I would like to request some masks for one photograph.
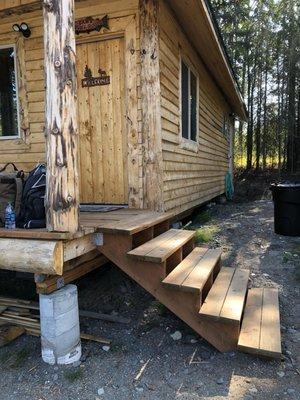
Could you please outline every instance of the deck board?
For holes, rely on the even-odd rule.
[[[80,218],[81,227],[89,227],[93,226],[97,231],[105,233],[115,233],[131,235],[170,219],[173,217],[173,213],[161,213],[144,210],[123,209],[109,212],[110,213],[93,213],[81,213]]]
[[[262,313],[263,295],[263,288],[253,288],[248,290],[248,294],[243,321],[242,323],[242,327],[239,339],[239,348],[259,348],[260,340],[261,317]]]
[[[278,290],[271,288],[265,288],[264,291],[263,304],[261,325],[260,348],[261,354],[270,355],[275,355],[273,354],[281,355],[281,348],[280,325],[279,305],[278,294]]]
[[[240,322],[244,306],[245,299],[247,290],[250,271],[241,269],[236,269],[235,273],[230,286],[220,314],[220,318],[224,318],[228,321],[236,322]]]
[[[218,320],[231,282],[235,269],[227,267],[223,267],[217,277],[212,288],[211,289],[204,303],[201,308],[200,313],[202,317],[214,318]]]
[[[216,279],[205,301],[200,310],[200,316],[204,318],[219,320],[228,323],[233,323],[239,325],[241,320],[247,290],[249,275],[249,270],[227,268],[229,267],[223,267]]]
[[[180,289],[183,283],[207,251],[209,249],[205,248],[196,247],[170,274],[165,278],[163,282],[164,284],[174,286]]]
[[[182,287],[187,289],[190,288],[196,288],[202,291],[209,278],[213,272],[214,268],[219,260],[221,256],[222,251],[219,249],[209,249],[203,256],[202,258],[195,267],[191,273],[187,277],[183,282]]]
[[[127,253],[131,257],[144,261],[157,262],[159,263],[164,261],[173,254],[181,247],[194,237],[194,231],[171,229],[167,231],[151,240]]]
[[[175,236],[171,237],[160,246],[158,246],[148,253],[146,257],[147,261],[158,262],[163,262],[176,251],[193,238],[195,234],[193,231],[183,230],[176,230]]]
[[[238,349],[245,352],[258,355],[275,358],[281,358],[281,346],[280,323],[278,295],[278,290],[273,288],[255,288],[248,291],[248,296],[238,344]]]

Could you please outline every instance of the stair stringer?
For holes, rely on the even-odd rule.
[[[196,332],[210,343],[221,352],[236,351],[239,333],[239,326],[229,324],[225,324],[219,321],[212,321],[200,320],[199,315],[200,303],[201,295],[199,291],[188,292],[166,287],[161,283],[166,276],[166,262],[160,264],[135,260],[126,255],[132,248],[132,236],[116,234],[104,234],[103,245],[98,247],[99,251],[118,267],[152,295],[188,325]]]

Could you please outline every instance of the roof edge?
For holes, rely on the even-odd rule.
[[[248,117],[248,113],[247,108],[243,99],[243,96],[241,90],[236,73],[233,67],[231,59],[228,53],[227,47],[224,41],[222,33],[218,22],[215,14],[213,8],[212,4],[210,0],[203,0],[207,9],[207,11],[214,29],[221,49],[229,71],[232,77],[239,98],[244,108],[245,119],[249,118]]]

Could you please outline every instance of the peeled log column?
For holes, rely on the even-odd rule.
[[[161,121],[161,108],[159,50],[159,24],[158,20],[159,16],[159,0],[139,0],[140,14],[140,30],[141,52],[141,88],[142,132],[144,147],[143,161],[144,181],[144,208],[150,209],[156,211],[164,211],[163,194],[163,169]]]
[[[77,92],[74,19],[74,0],[43,0],[44,12],[44,37],[45,59],[46,89],[46,113],[45,129],[47,148],[47,184],[46,203],[47,227],[48,231],[75,232],[79,229],[79,200],[78,177],[78,142],[77,109],[76,101],[77,97]]]

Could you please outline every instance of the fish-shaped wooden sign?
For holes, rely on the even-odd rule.
[[[109,28],[108,19],[108,15],[106,15],[101,19],[97,18],[97,19],[92,18],[94,17],[88,17],[81,19],[75,21],[75,32],[76,34],[85,33],[89,33],[93,31],[98,31],[99,33],[102,28],[110,29]]]

